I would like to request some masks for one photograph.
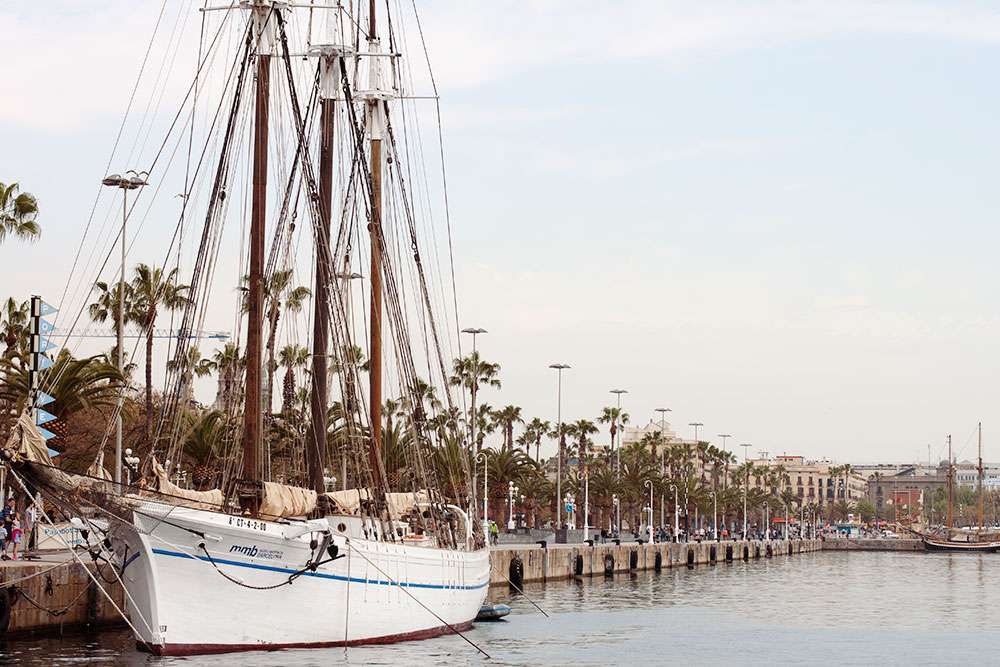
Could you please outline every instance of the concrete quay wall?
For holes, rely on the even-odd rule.
[[[919,552],[924,551],[923,542],[919,539],[848,539],[837,538],[823,540],[822,550],[841,551],[896,551]]]
[[[589,576],[692,565],[783,556],[818,551],[822,548],[820,540],[776,540],[768,542],[761,540],[738,541],[643,544],[631,543],[595,543],[592,547],[587,544],[508,545],[493,547],[491,551],[491,586],[508,585],[512,579],[516,585],[519,578],[522,583],[551,581],[579,576]]]
[[[123,621],[111,603],[78,562],[24,561],[4,562],[0,570],[0,638],[39,633],[60,633],[65,630],[121,625]],[[97,579],[119,607],[124,608],[124,592],[108,566],[104,565],[101,569],[109,584],[97,573]]]

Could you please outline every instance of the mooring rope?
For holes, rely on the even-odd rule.
[[[377,565],[365,556],[364,552],[359,549],[358,553],[364,560],[387,579],[391,583],[399,588],[420,606],[431,614],[440,622],[489,659],[492,659],[489,654],[454,626],[446,621],[439,615],[418,599],[408,590]],[[351,538],[345,538],[349,544]]]

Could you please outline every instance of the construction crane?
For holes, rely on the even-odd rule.
[[[73,330],[56,327],[51,332],[53,336],[66,336],[76,338],[116,338],[117,334],[115,328],[104,328],[88,327],[78,332]],[[188,334],[191,339],[229,340],[230,335],[229,331],[203,330],[194,330]],[[153,328],[153,338],[176,338],[181,332],[175,329]],[[124,338],[145,338],[147,334],[142,331],[130,332],[126,331],[123,335]]]

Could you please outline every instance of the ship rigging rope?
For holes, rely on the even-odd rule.
[[[82,560],[57,531],[55,534],[58,540],[62,542],[73,558],[84,570],[119,615],[133,631],[137,641],[144,643],[138,630],[132,622],[110,594],[93,574]],[[152,626],[142,613],[138,611],[138,607],[122,582],[123,590],[135,606],[139,616],[149,631],[153,633]],[[14,471],[9,469],[9,473],[18,483],[26,495],[30,498],[31,494],[21,477]],[[39,513],[49,525],[54,527],[54,523],[45,511],[43,507],[39,507]]]
[[[140,83],[165,10],[168,3],[167,0],[163,0],[162,4],[141,64],[111,151],[104,170],[106,174],[110,168],[125,128]],[[98,191],[86,224],[83,236],[79,244],[59,302],[61,308],[73,279],[79,259],[89,233],[104,186],[103,184],[98,187]],[[58,314],[55,320],[58,324]]]
[[[157,153],[150,166],[149,172],[152,173],[167,144],[167,140],[175,127],[194,88],[194,82],[192,82],[179,106],[177,111],[165,137],[159,148]],[[208,62],[211,53],[214,57],[214,46],[222,33],[223,29],[227,22],[230,12],[226,12],[226,18],[222,21],[211,42],[208,49],[209,53],[205,55],[204,60],[200,63],[197,71],[200,72]],[[116,234],[111,245],[108,249],[103,261],[98,270],[94,281],[85,284],[96,284],[104,271],[114,251],[115,242],[121,237],[121,229],[117,234]],[[63,346],[66,347],[71,332],[75,330],[83,314],[87,309],[87,305],[85,301],[79,308],[76,313],[66,335],[66,339]],[[50,388],[58,381],[61,374],[65,369],[65,366],[56,377],[46,377],[42,389]],[[133,198],[132,203],[126,214],[126,218],[133,212],[138,204],[141,194]],[[113,159],[114,151],[109,159],[108,169],[110,167],[110,161]],[[72,280],[73,270],[71,270],[68,282]],[[62,301],[65,297],[65,292],[60,302],[60,309],[62,306]],[[168,248],[167,253],[169,257],[170,248]],[[129,108],[132,102],[130,98]],[[89,229],[90,221],[87,224]],[[138,79],[136,85],[138,87]],[[125,121],[123,118],[123,126]],[[81,248],[83,243],[81,240]]]

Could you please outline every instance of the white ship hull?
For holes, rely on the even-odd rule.
[[[210,512],[146,503],[136,508],[135,528],[120,527],[114,532],[123,566],[122,577],[129,595],[128,612],[140,645],[155,653],[168,655],[381,643],[430,637],[470,627],[486,596],[490,574],[488,549],[466,551],[380,542],[351,536],[337,518],[307,522],[312,527],[333,524],[332,539],[341,557],[302,573],[313,554],[309,540],[321,540],[319,533],[297,535],[307,524],[258,521]],[[291,584],[280,585],[299,572]],[[267,591],[249,588],[277,586]]]

